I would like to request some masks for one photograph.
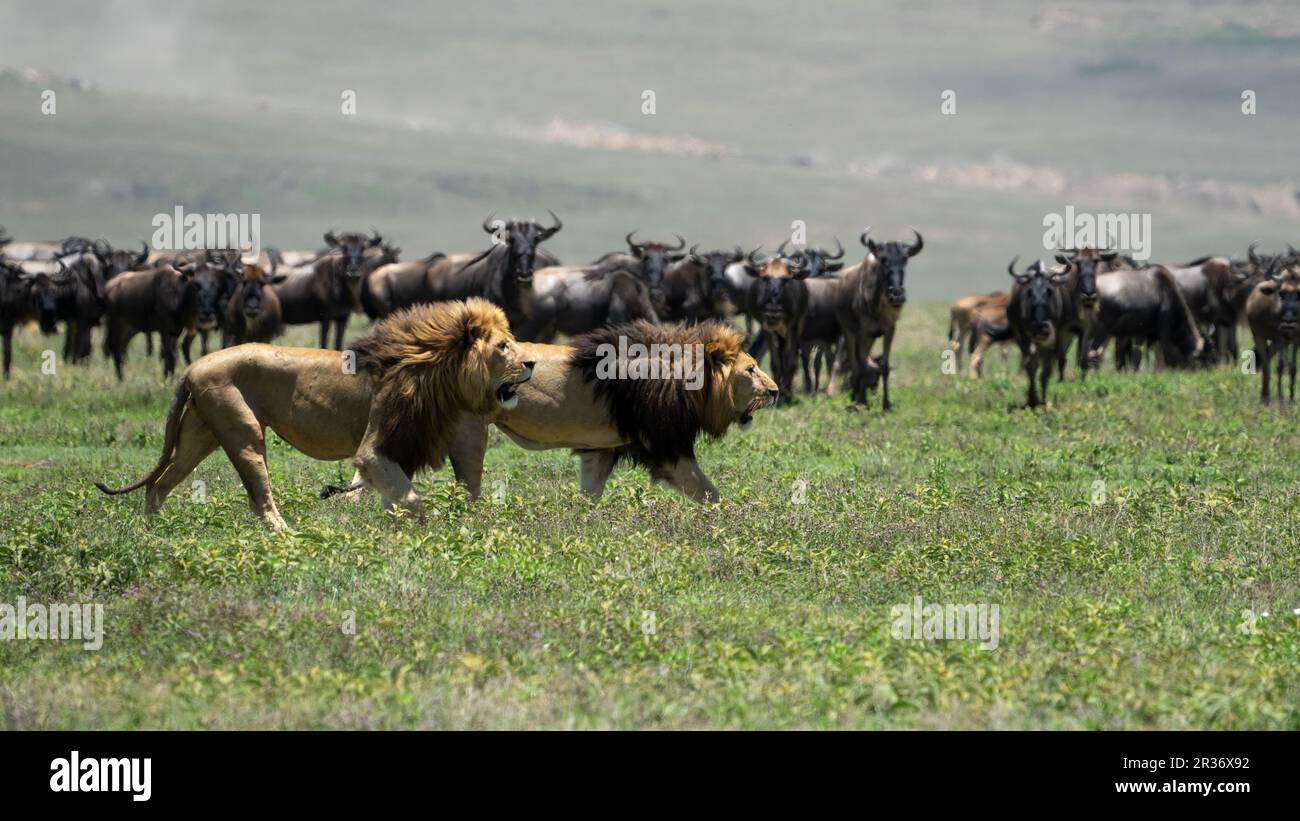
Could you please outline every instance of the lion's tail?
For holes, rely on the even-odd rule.
[[[137,481],[123,488],[113,489],[100,482],[95,482],[95,486],[105,494],[116,495],[128,493],[157,480],[170,463],[178,441],[182,414],[191,393],[188,374],[180,376],[166,424],[164,443],[159,461],[151,472]]]

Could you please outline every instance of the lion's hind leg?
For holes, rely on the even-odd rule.
[[[156,481],[146,487],[145,511],[150,514],[158,511],[171,491],[189,476],[197,466],[218,447],[217,439],[191,406],[187,408],[182,419],[176,447],[169,464]]]

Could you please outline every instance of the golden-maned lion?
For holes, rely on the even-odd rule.
[[[440,467],[462,415],[487,415],[518,402],[517,388],[531,377],[532,370],[510,332],[503,312],[484,299],[416,306],[393,314],[346,352],[249,344],[226,349],[198,359],[179,379],[167,421],[162,456],[153,471],[132,485],[115,490],[96,484],[104,493],[119,494],[146,487],[146,512],[157,511],[170,491],[220,445],[233,463],[247,491],[253,511],[271,528],[286,527],[272,498],[266,466],[264,431],[268,427],[303,453],[323,461],[352,457],[359,478],[379,493],[386,508],[394,503],[418,515],[420,502],[409,479],[417,470]]]
[[[695,459],[694,444],[700,434],[721,438],[733,423],[747,429],[756,410],[776,403],[778,387],[743,348],[743,336],[730,326],[712,321],[678,328],[639,321],[598,330],[578,338],[573,346],[519,343],[525,357],[535,362],[533,379],[519,388],[519,403],[493,413],[490,421],[524,449],[571,448],[580,456],[580,489],[589,496],[599,497],[616,462],[623,457],[645,466],[655,480],[665,482],[696,502],[716,502],[721,496]],[[481,489],[482,467],[487,441],[487,419],[463,417],[449,454],[457,478],[476,499]],[[646,368],[628,367],[639,351],[632,346],[645,346],[642,364],[655,360],[663,366],[644,374]],[[672,357],[690,351],[691,361],[677,360],[686,368],[674,372]],[[326,488],[326,494],[359,490],[356,480],[350,486]]]

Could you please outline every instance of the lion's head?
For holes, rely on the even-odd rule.
[[[605,401],[618,432],[631,442],[629,454],[639,461],[651,465],[675,462],[678,458],[694,455],[694,440],[701,434],[721,438],[733,424],[750,425],[754,411],[777,402],[777,385],[744,350],[743,336],[731,326],[714,321],[687,326],[658,326],[641,320],[595,331],[576,340],[570,361],[591,385],[597,398]],[[637,351],[650,351],[649,360],[665,365],[675,356],[690,366],[679,371],[666,366],[650,372],[629,366]],[[629,367],[611,368],[609,357],[614,350]]]
[[[463,302],[443,302],[413,306],[392,314],[377,324],[372,334],[352,344],[358,370],[371,376],[373,393],[371,418],[381,426],[380,451],[400,464],[409,475],[424,467],[438,467],[444,458],[459,413],[486,415],[518,403],[517,387],[532,377],[533,363],[525,361],[502,310],[486,300],[473,298]]]

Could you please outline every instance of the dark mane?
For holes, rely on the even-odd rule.
[[[640,320],[604,328],[580,337],[574,344],[569,364],[580,371],[599,401],[604,402],[619,434],[631,442],[621,454],[649,467],[671,464],[683,457],[694,457],[694,442],[702,432],[714,438],[724,436],[735,412],[725,405],[727,391],[718,373],[721,366],[735,359],[742,349],[742,335],[729,326],[712,321],[684,327],[660,326]],[[703,351],[703,379],[697,390],[688,390],[689,373],[678,379],[670,375],[653,378],[607,378],[600,367],[610,350],[618,352],[620,336],[627,346],[661,344],[683,346],[676,350]]]

